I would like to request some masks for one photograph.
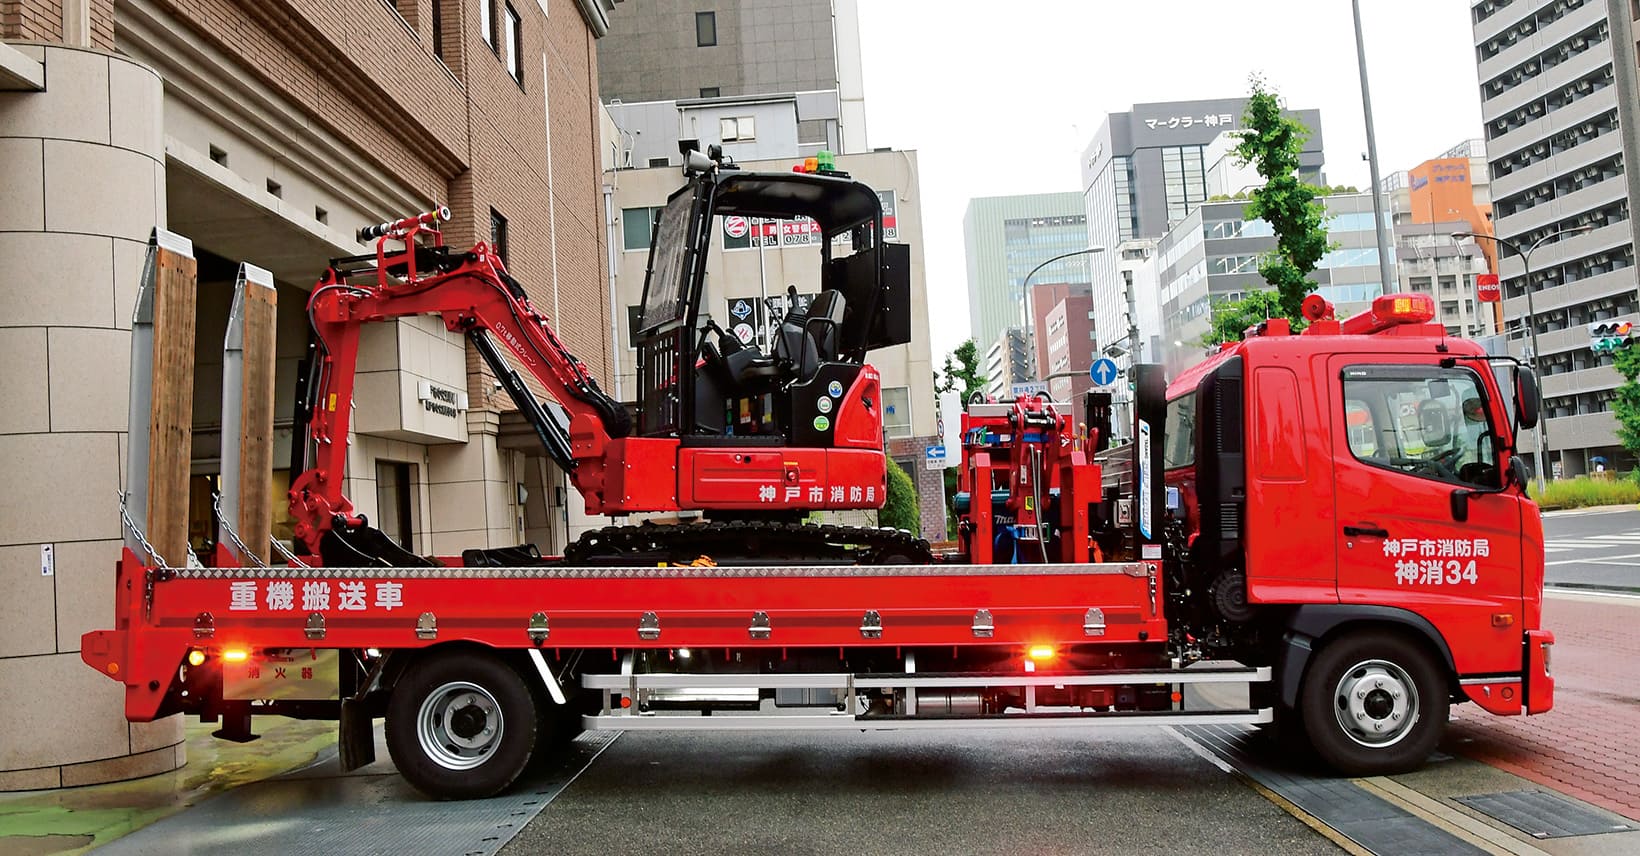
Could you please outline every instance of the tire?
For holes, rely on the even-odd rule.
[[[1396,633],[1374,630],[1351,633],[1327,644],[1309,663],[1300,692],[1300,713],[1305,731],[1318,757],[1337,772],[1353,776],[1405,773],[1420,767],[1437,746],[1448,720],[1449,688],[1444,666],[1423,646]]]
[[[412,664],[396,684],[389,699],[386,720],[386,742],[393,761],[406,780],[419,791],[438,799],[468,799],[492,796],[509,787],[524,770],[534,752],[538,740],[537,705],[528,686],[517,672],[493,654],[474,651],[436,653]]]

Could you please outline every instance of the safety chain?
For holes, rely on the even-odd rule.
[[[286,548],[280,540],[270,535],[270,542],[272,546],[284,559],[288,565],[305,568],[310,567]]]
[[[157,569],[163,572],[170,572],[176,569],[167,564],[163,556],[153,547],[128,513],[127,493],[116,489],[116,495],[119,500],[119,510],[123,525],[138,540],[148,559],[152,561]],[[205,564],[199,558],[190,545],[184,545],[188,557],[184,567],[204,568]]]
[[[168,571],[172,570],[165,560],[149,542],[142,531],[136,524],[129,515],[127,504],[127,493],[116,489],[116,494],[119,500],[119,512],[125,529],[137,539],[145,553],[147,558],[155,564],[161,571]]]
[[[247,558],[261,569],[269,566],[261,560],[259,555],[252,551],[243,543],[235,529],[222,514],[220,492],[213,492],[213,507],[219,526],[228,536],[243,558]]]

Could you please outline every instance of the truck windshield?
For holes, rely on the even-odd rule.
[[[1343,380],[1344,416],[1350,450],[1363,463],[1447,482],[1482,487],[1497,487],[1498,472],[1493,433],[1483,390],[1477,375],[1465,369],[1443,369],[1433,366],[1386,366],[1346,368]]]

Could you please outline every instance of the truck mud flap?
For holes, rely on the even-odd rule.
[[[356,699],[344,699],[341,703],[338,734],[338,753],[342,771],[346,773],[368,765],[376,761],[373,720],[363,701]]]

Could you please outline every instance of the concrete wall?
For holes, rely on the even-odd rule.
[[[0,495],[0,680],[0,721],[6,722],[7,738],[0,742],[0,790],[49,788],[128,778],[173,769],[185,760],[180,720],[131,725],[124,720],[122,686],[84,666],[78,654],[82,632],[113,626],[113,565],[123,537],[114,497],[123,480],[131,316],[149,233],[165,223],[160,77],[130,60],[87,50],[24,44],[19,50],[44,64],[49,84],[44,92],[0,92],[0,244],[0,401],[0,452],[11,488]],[[41,545],[51,545],[56,563],[49,576],[42,571]]]
[[[600,88],[605,97],[635,102],[699,97],[701,88],[717,87],[723,96],[838,88],[838,73],[830,0],[621,0],[610,14],[610,32],[598,45]],[[697,45],[696,12],[715,12],[717,45],[704,47]]]

